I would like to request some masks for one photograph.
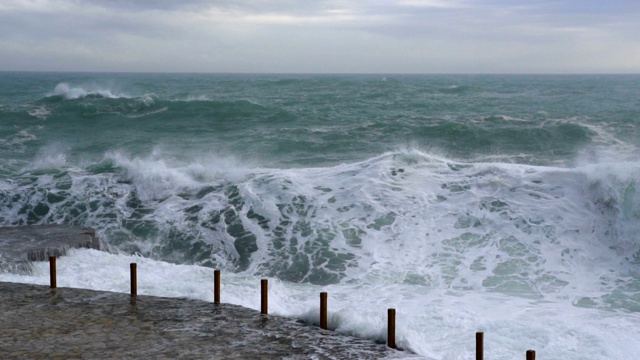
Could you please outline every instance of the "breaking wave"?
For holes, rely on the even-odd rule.
[[[126,98],[131,98],[131,96],[125,93],[116,92],[108,88],[92,87],[85,88],[80,86],[76,87],[68,84],[69,83],[59,83],[55,88],[48,96],[51,97],[58,97],[67,100],[73,100],[85,98],[107,98],[111,99]]]

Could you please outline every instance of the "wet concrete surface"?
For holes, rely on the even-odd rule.
[[[0,282],[0,359],[229,359],[348,359],[413,358],[412,354],[391,349],[381,344],[306,325],[294,319],[271,315],[262,315],[257,311],[230,304],[216,304],[198,300],[144,296],[132,297],[128,294],[68,288],[51,289],[47,286]]]

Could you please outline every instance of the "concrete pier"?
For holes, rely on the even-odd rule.
[[[0,271],[22,274],[31,274],[32,270],[31,261],[47,261],[50,256],[64,256],[68,250],[74,248],[87,248],[100,249],[100,244],[95,234],[94,229],[90,228],[66,225],[33,225],[35,226],[0,227]]]
[[[143,296],[132,297],[128,294],[66,288],[51,289],[47,286],[0,282],[0,358],[5,359],[252,359],[403,359],[415,357],[410,353],[397,351],[369,340],[360,339],[306,325],[293,319],[270,315],[262,315],[257,311],[230,304],[218,304],[196,300]]]
[[[258,311],[235,305],[180,298],[169,298],[69,288],[52,288],[48,286],[0,282],[0,359],[287,359],[401,359],[417,357],[410,353],[393,350],[383,344],[353,337],[307,325],[295,319],[262,314]],[[93,229],[62,225],[0,227],[0,271],[28,274],[32,271],[31,261],[44,261],[64,254],[71,248],[99,248],[100,244]]]

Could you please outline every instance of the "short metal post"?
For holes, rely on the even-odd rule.
[[[220,270],[216,269],[215,271],[214,269],[214,304],[220,304]]]
[[[534,350],[527,350],[526,355],[526,360],[535,360],[536,356],[536,354]]]
[[[320,295],[320,326],[323,330],[328,328],[328,313],[327,302],[328,296],[327,292],[321,292]]]
[[[137,296],[137,264],[135,263],[131,263],[130,266],[131,289],[131,296]]]
[[[49,257],[50,267],[50,288],[54,289],[57,288],[57,284],[56,265],[56,258],[55,256],[51,256]]]
[[[264,314],[268,314],[268,280],[266,279],[262,279],[261,282],[261,313]]]
[[[484,333],[482,332],[476,332],[476,360],[483,360],[484,346]]]
[[[392,308],[388,309],[388,328],[387,343],[388,347],[395,349],[396,348],[395,337],[395,330],[396,314],[396,310]]]

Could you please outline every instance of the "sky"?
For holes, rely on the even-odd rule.
[[[640,0],[360,0],[136,0],[0,0],[0,71],[210,72],[217,73],[640,73]]]

